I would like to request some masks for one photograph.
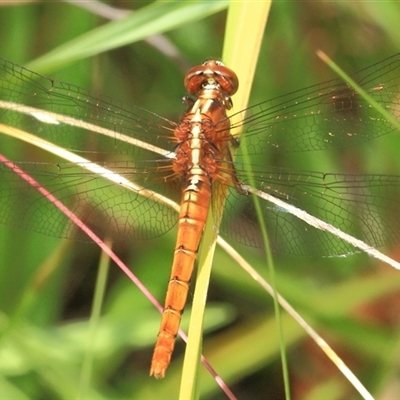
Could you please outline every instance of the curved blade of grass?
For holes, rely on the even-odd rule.
[[[235,94],[233,102],[235,110],[244,110],[248,103],[263,35],[272,1],[254,2],[236,2],[232,1],[228,11],[228,17],[223,55],[223,60],[229,68],[233,68],[239,79],[239,91]]]
[[[226,0],[216,0],[208,2],[198,0],[189,2],[177,1],[159,1],[132,13],[124,19],[112,21],[90,31],[71,41],[60,46],[43,56],[31,62],[27,67],[33,70],[45,73],[59,68],[70,62],[99,54],[103,52],[136,42],[152,35],[174,29],[182,25],[186,25],[190,22],[201,19],[220,11],[227,7],[228,3]]]

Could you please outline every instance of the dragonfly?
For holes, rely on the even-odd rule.
[[[220,61],[210,60],[189,70],[183,80],[188,94],[184,99],[186,110],[178,124],[139,106],[126,104],[107,97],[94,95],[84,89],[39,75],[7,60],[0,59],[0,131],[5,126],[13,132],[31,132],[39,143],[49,143],[79,156],[75,162],[42,161],[43,153],[35,149],[25,155],[26,159],[13,163],[32,176],[66,205],[97,233],[115,240],[142,240],[157,237],[178,225],[177,239],[162,319],[149,374],[159,378],[164,377],[172,355],[206,218],[210,210],[222,220],[220,231],[235,241],[252,247],[263,247],[263,243],[249,185],[298,207],[375,247],[400,239],[400,175],[330,173],[269,166],[262,161],[267,154],[283,154],[287,152],[306,152],[352,146],[397,130],[390,118],[385,118],[348,84],[338,78],[262,102],[228,116],[239,83],[236,74]],[[0,223],[53,236],[82,240],[77,234],[73,223],[67,219],[41,194],[29,186],[6,165],[0,163]],[[321,256],[346,255],[355,251],[353,247],[325,232],[316,230],[278,206],[263,203],[260,212],[270,228],[271,247],[274,251],[296,255],[308,254]],[[353,74],[356,82],[396,120],[400,120],[400,53]],[[6,152],[16,138],[2,134],[0,152]],[[179,215],[160,198],[171,199],[180,203]],[[243,139],[239,142],[233,132],[240,127]],[[134,182],[129,191],[123,182]],[[110,183],[109,175],[120,177]]]

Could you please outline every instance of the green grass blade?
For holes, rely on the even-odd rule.
[[[245,108],[250,94],[251,83],[255,72],[256,63],[266,20],[268,16],[271,2],[260,2],[256,7],[254,3],[246,3],[242,5],[238,5],[229,10],[232,15],[232,22],[227,28],[234,33],[235,40],[230,43],[231,50],[226,52],[226,59],[229,59],[236,69],[239,76],[239,81],[244,83],[244,87],[239,92],[238,99],[234,98],[239,110]],[[285,346],[278,297],[278,293],[276,289],[275,269],[269,243],[266,224],[262,216],[260,201],[257,196],[253,196],[254,203],[265,245],[267,265],[268,264],[271,283],[274,290],[274,307],[277,320],[278,330],[280,341],[281,356],[286,398],[290,400],[290,389]],[[246,165],[250,165],[250,159],[243,150],[244,161]],[[242,143],[244,149],[246,149],[245,143]],[[243,27],[243,32],[238,28]],[[250,179],[250,185],[254,186]],[[241,76],[245,78],[242,81]]]
[[[78,399],[86,399],[89,392],[95,355],[95,350],[96,332],[98,331],[101,314],[102,306],[105,295],[107,280],[109,269],[109,256],[103,252],[102,253],[99,265],[91,314],[89,322],[89,329],[87,339],[87,346],[82,364],[79,386],[79,390]],[[110,247],[111,243],[104,242]]]
[[[53,70],[60,68],[66,64],[84,58],[89,57],[139,41],[149,36],[174,29],[189,22],[199,20],[224,9],[228,5],[226,0],[218,0],[212,2],[196,1],[186,2],[178,1],[156,2],[133,13],[121,20],[112,21],[92,30],[69,42],[63,44],[27,65],[29,69],[43,73],[48,73]]]

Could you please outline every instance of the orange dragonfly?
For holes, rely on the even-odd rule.
[[[190,70],[185,76],[185,86],[190,96],[185,98],[187,110],[178,124],[139,107],[118,102],[110,98],[94,96],[83,89],[44,77],[6,60],[0,60],[0,123],[12,127],[12,131],[24,130],[35,134],[38,141],[50,142],[83,157],[75,162],[41,162],[37,152],[28,153],[25,161],[15,163],[34,177],[99,234],[118,240],[148,239],[161,235],[177,224],[179,229],[165,305],[150,372],[157,378],[163,377],[170,362],[206,217],[210,208],[218,217],[225,211],[220,230],[236,241],[251,246],[259,247],[263,245],[247,183],[251,182],[260,190],[282,199],[363,240],[371,246],[379,246],[400,238],[400,226],[397,222],[400,210],[400,175],[351,174],[302,171],[266,166],[261,162],[265,154],[274,152],[319,150],[352,145],[395,131],[394,125],[383,117],[349,86],[340,80],[333,80],[263,102],[236,113],[235,124],[227,114],[232,105],[231,97],[238,88],[238,80],[234,72],[218,61],[210,60]],[[76,239],[74,224],[63,218],[57,209],[35,190],[29,187],[10,169],[0,164],[0,223],[35,231],[48,235]],[[262,208],[263,216],[273,230],[270,244],[273,250],[298,255],[303,254],[304,244],[308,244],[307,254],[322,255],[344,255],[355,251],[353,247],[329,234],[310,227],[278,206],[266,203]],[[400,113],[400,53],[356,73],[355,78],[368,94],[398,120]],[[246,147],[245,151],[256,162],[250,166],[245,164],[241,147],[237,149],[234,162],[230,148],[238,144],[231,132],[231,128],[242,128]],[[168,198],[181,201],[179,216],[160,201],[159,193]],[[13,138],[4,135],[1,140],[1,151],[6,153]],[[137,184],[132,191],[126,191],[121,179]],[[117,183],[107,181],[109,173],[118,174]],[[98,167],[98,171],[88,168],[88,159]],[[224,204],[219,198],[226,193],[227,198]]]

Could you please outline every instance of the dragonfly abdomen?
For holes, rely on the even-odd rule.
[[[231,107],[230,95],[236,91],[238,83],[236,75],[221,63],[211,60],[200,66],[196,67],[189,71],[185,80],[185,85],[189,93],[197,96],[197,100],[193,102],[175,130],[174,135],[179,144],[176,150],[176,157],[173,163],[173,171],[184,179],[184,189],[182,195],[179,217],[177,242],[175,247],[173,264],[169,282],[161,324],[153,356],[150,374],[158,378],[164,377],[167,368],[174,348],[175,338],[178,332],[182,313],[186,302],[190,281],[211,202],[211,187],[214,180],[226,182],[232,180],[229,176],[230,169],[223,171],[225,167],[220,164],[231,160],[226,138],[230,138],[229,125],[225,110]]]
[[[176,336],[178,332],[182,313],[185,306],[191,278],[193,271],[198,249],[204,228],[208,213],[211,195],[211,188],[208,176],[205,174],[201,175],[194,175],[189,178],[185,189],[183,192],[178,225],[178,234],[174,254],[174,258],[164,308],[161,324],[154,352],[150,374],[158,378],[164,377],[165,371],[168,367],[173,350]]]

